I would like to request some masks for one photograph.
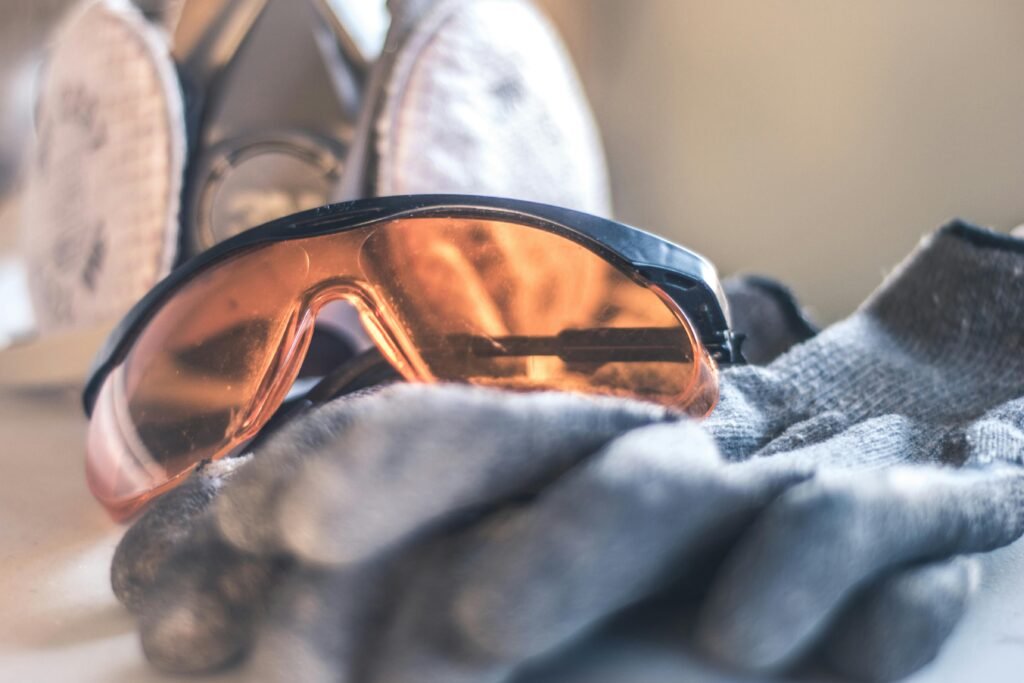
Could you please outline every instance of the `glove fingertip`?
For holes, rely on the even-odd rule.
[[[282,568],[275,560],[243,554],[219,539],[211,521],[206,518],[189,540],[176,550],[163,567],[150,589],[144,593],[137,614],[140,639],[145,656],[156,668],[173,673],[200,673],[218,670],[235,662],[247,652],[257,619],[267,595]]]
[[[198,471],[185,482],[156,500],[126,532],[117,546],[111,564],[110,578],[112,590],[120,602],[133,612],[139,612],[145,593],[154,583],[158,574],[168,562],[177,548],[196,536],[197,521],[208,509],[218,495],[222,478],[219,470],[212,468]]]

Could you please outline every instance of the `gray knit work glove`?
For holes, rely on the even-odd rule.
[[[904,676],[931,660],[964,611],[973,573],[968,555],[1004,546],[1024,533],[1024,313],[1023,242],[955,224],[930,238],[860,311],[763,368],[745,367],[724,373],[720,406],[701,424],[644,404],[559,394],[521,395],[461,387],[400,386],[332,403],[287,427],[244,463],[217,463],[159,501],[127,534],[114,559],[114,591],[138,614],[144,651],[161,668],[188,672],[224,665],[256,645],[248,662],[252,676],[268,680],[629,682],[739,680],[736,669],[773,674],[826,670],[847,679],[885,680]]]

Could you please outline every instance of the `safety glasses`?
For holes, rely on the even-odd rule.
[[[284,401],[307,354],[317,314],[328,301],[350,301],[380,353],[404,379],[421,382],[452,381],[519,390],[563,390],[647,399],[703,417],[718,399],[717,364],[739,360],[714,267],[695,253],[626,225],[564,209],[520,201],[468,196],[407,196],[349,202],[286,217],[226,241],[177,269],[134,307],[102,349],[83,395],[90,420],[86,472],[92,493],[117,517],[125,517],[184,477],[197,463],[235,453],[262,430]]]

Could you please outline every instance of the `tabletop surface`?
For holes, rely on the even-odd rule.
[[[85,424],[76,393],[68,390],[19,390],[0,388],[0,560],[0,681],[158,681],[179,680],[151,670],[142,657],[130,615],[117,603],[110,590],[108,576],[111,554],[124,528],[112,522],[90,497],[83,478],[83,448]],[[908,680],[914,683],[960,683],[968,681],[1019,683],[1024,674],[1024,541],[985,557],[981,585],[971,610],[935,663]],[[216,682],[242,680],[240,673],[201,678],[189,677],[180,680]]]

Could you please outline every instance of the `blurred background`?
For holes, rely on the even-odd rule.
[[[855,2],[825,0],[539,0],[562,33],[574,57],[601,129],[610,167],[617,218],[668,236],[707,255],[727,274],[738,270],[766,273],[788,282],[821,323],[850,312],[921,236],[955,215],[1006,230],[1024,219],[1024,4],[1013,0],[862,0]],[[33,71],[23,67],[27,47],[43,45],[47,30],[65,3],[60,0],[0,0],[0,185],[11,185],[30,113]],[[0,209],[0,253],[14,248],[16,227],[9,207]]]
[[[663,233],[708,255],[724,273],[742,270],[763,272],[787,281],[823,323],[850,312],[923,235],[955,215],[1007,230],[1024,219],[1024,3],[1008,0],[715,0],[544,0],[575,56],[605,141],[618,218]]]

